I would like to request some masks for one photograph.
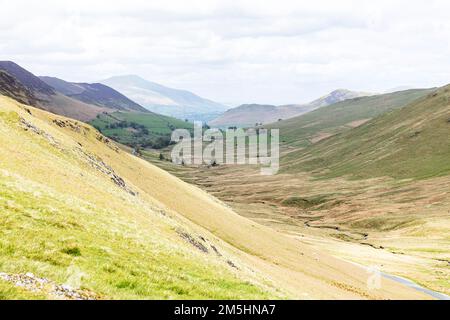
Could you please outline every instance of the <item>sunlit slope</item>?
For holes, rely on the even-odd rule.
[[[450,86],[446,86],[425,96],[402,108],[383,115],[359,127],[319,143],[307,149],[289,154],[285,159],[288,164],[284,169],[288,171],[307,170],[314,170],[327,177],[346,175],[361,177],[390,176],[396,178],[426,178],[450,174]]]
[[[278,122],[265,126],[268,128],[276,128],[280,129],[281,140],[283,144],[296,147],[304,147],[320,141],[335,134],[349,130],[362,124],[377,116],[389,111],[400,108],[425,95],[433,91],[432,89],[415,89],[385,94],[351,99],[318,109],[301,116]]]
[[[119,150],[90,126],[30,107],[25,107],[8,98],[0,97],[0,220],[0,272],[11,274],[33,273],[59,283],[70,281],[73,272],[80,274],[81,288],[94,292],[100,298],[357,298],[425,298],[420,293],[384,279],[380,290],[369,290],[366,285],[367,275],[366,270],[312,250],[301,242],[291,239],[239,216],[213,197],[142,160]],[[1,297],[36,297],[34,295],[0,280]]]
[[[30,114],[15,102],[0,96],[0,272],[11,274],[23,274],[28,272],[63,284],[80,274],[82,287],[94,292],[101,298],[257,298],[284,297],[263,284],[264,280],[252,275],[234,254],[221,241],[186,221],[141,190],[121,174],[142,166],[136,160],[107,143],[94,129],[78,122],[60,117],[29,107]],[[35,297],[0,280],[0,298]],[[148,181],[152,188],[158,188],[161,182]],[[149,169],[138,170],[148,177],[152,176]],[[114,171],[119,165],[124,167],[122,172]],[[232,268],[231,263],[240,269]],[[113,157],[121,160],[111,161]]]

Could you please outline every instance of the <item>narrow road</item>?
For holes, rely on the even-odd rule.
[[[383,277],[384,277],[402,284],[421,292],[422,292],[431,296],[436,299],[441,300],[450,300],[450,296],[449,296],[445,294],[428,289],[423,287],[419,285],[414,282],[404,278],[392,275],[385,273],[381,273]]]

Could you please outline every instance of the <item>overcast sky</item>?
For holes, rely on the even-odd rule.
[[[365,91],[380,92],[397,86],[430,87],[450,83],[450,1],[394,1],[319,1],[281,1],[233,1],[96,1],[56,1],[44,0],[36,1],[0,0],[0,60],[14,60],[37,75],[52,75],[71,81],[94,81],[114,75],[137,74],[149,80],[177,88],[186,89],[208,98],[232,105],[251,102],[277,104],[306,102],[337,88]]]

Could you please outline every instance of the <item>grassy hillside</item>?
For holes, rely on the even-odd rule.
[[[5,298],[53,298],[56,292],[40,289],[32,293],[27,286],[18,288],[12,280],[18,277],[30,277],[27,272],[48,280],[44,283],[68,284],[85,295],[97,298],[317,298],[425,298],[422,294],[386,279],[379,290],[368,290],[366,284],[366,270],[324,254],[295,239],[288,237],[241,217],[212,196],[180,180],[144,161],[120,150],[90,126],[31,107],[26,107],[8,98],[0,97],[0,224],[0,297]]]
[[[90,123],[105,135],[125,145],[158,148],[166,147],[169,144],[171,132],[175,129],[193,129],[193,125],[189,123],[174,118],[153,113],[140,113],[118,112],[106,113],[98,115],[96,119],[92,120]]]
[[[304,115],[265,126],[268,128],[279,128],[281,137],[280,141],[290,146],[299,147],[304,147],[319,141],[337,133],[345,131],[357,126],[381,114],[394,109],[400,108],[432,91],[432,89],[427,90],[410,90],[380,95],[375,96],[363,97],[348,100],[325,107],[320,108]]]
[[[239,214],[256,222],[266,225],[292,237],[297,237],[323,251],[368,266],[376,266],[384,272],[407,278],[427,288],[450,295],[450,269],[448,265],[450,258],[450,175],[430,179],[414,180],[398,180],[387,178],[352,180],[339,178],[329,179],[316,179],[306,172],[280,173],[275,176],[260,176],[258,167],[252,168],[247,166],[187,167],[176,166],[166,161],[160,161],[157,153],[144,152],[146,158],[190,183],[194,183],[229,205]]]
[[[317,144],[307,149],[289,154],[285,159],[288,163],[287,171],[304,170],[318,170],[323,176],[332,177],[350,174],[357,177],[390,176],[396,178],[426,178],[450,174],[450,86],[446,86],[417,100],[403,108],[385,114],[359,127]]]
[[[123,181],[119,172],[109,166],[112,157],[120,158],[124,165],[130,161],[130,156],[119,151],[110,144],[105,144],[97,133],[89,127],[75,121],[59,118],[30,109],[33,115],[27,113],[10,100],[0,97],[0,139],[1,143],[0,170],[0,207],[2,212],[0,238],[0,271],[9,274],[24,274],[29,272],[62,284],[71,282],[71,278],[80,276],[80,288],[94,292],[98,298],[263,298],[279,296],[275,291],[251,280],[251,276],[230,266],[227,261],[241,265],[216,238],[184,221],[171,217],[176,214],[127,180]],[[17,288],[0,280],[0,297],[5,298],[35,297],[40,296]],[[148,170],[143,166],[138,170],[149,179]],[[139,168],[139,160],[131,160],[135,168]],[[213,246],[221,253],[221,257],[214,253]],[[50,297],[45,291],[41,296]]]

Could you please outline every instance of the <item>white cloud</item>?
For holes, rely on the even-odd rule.
[[[424,87],[442,85],[450,81],[450,4],[446,1],[244,1],[234,4],[229,1],[57,1],[14,1],[0,0],[2,15],[0,22],[0,59],[14,60],[37,74],[54,75],[71,81],[94,81],[108,76],[134,73],[156,82],[190,90],[212,99],[235,104],[253,102],[281,104],[304,102],[337,88],[371,91],[380,91],[401,85]]]

